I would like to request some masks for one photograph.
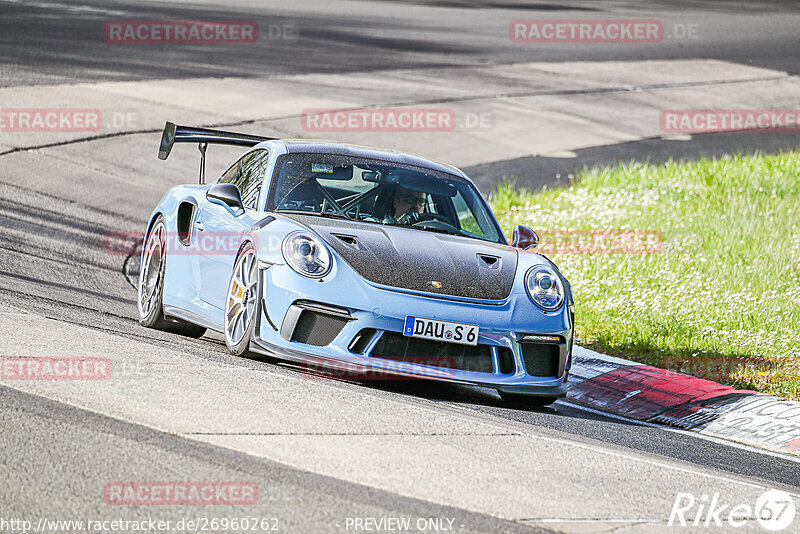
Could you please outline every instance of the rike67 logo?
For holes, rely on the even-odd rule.
[[[678,493],[669,516],[668,526],[722,528],[726,531],[731,528],[739,528],[755,520],[762,528],[775,532],[786,530],[795,521],[796,509],[794,499],[788,493],[778,490],[768,490],[757,499],[754,506],[749,503],[732,504],[723,502],[719,493],[698,497],[689,493]]]

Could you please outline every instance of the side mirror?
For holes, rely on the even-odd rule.
[[[531,249],[536,247],[539,242],[539,238],[536,232],[526,226],[519,225],[514,228],[513,235],[512,246],[521,249]]]
[[[219,183],[211,186],[206,195],[208,199],[213,199],[221,202],[233,209],[237,209],[244,210],[243,204],[239,190],[236,185],[229,183]]]

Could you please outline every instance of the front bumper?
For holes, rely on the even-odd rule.
[[[329,369],[344,372],[346,377],[354,379],[401,377],[448,381],[495,388],[505,392],[539,396],[558,397],[565,396],[572,348],[573,322],[570,310],[565,307],[557,312],[547,313],[536,308],[525,294],[513,293],[504,301],[478,302],[407,293],[369,284],[340,263],[338,273],[321,282],[303,277],[284,265],[272,265],[260,270],[260,308],[251,346],[253,351],[301,363],[311,373]],[[406,346],[405,353],[392,352],[402,341],[404,322],[407,315],[480,325],[477,348],[438,342],[428,345],[412,339]],[[411,354],[423,347],[425,354]]]

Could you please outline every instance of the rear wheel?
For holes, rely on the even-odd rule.
[[[242,248],[235,262],[226,297],[224,320],[224,327],[226,346],[232,354],[240,356],[248,352],[256,317],[258,293],[257,286],[257,264],[253,245],[248,242]]]
[[[167,252],[167,233],[163,218],[159,215],[153,225],[146,239],[143,252],[137,300],[140,324],[147,327],[176,333],[190,337],[199,338],[205,333],[206,329],[196,325],[177,320],[168,319],[164,316],[162,303],[164,286],[164,280]]]
[[[558,397],[552,396],[535,396],[509,393],[500,391],[498,391],[501,397],[507,405],[517,408],[538,408],[548,406],[554,403],[558,400]]]

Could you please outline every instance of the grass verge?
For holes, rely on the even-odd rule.
[[[730,156],[719,159],[652,165],[640,163],[588,170],[577,177],[572,187],[534,193],[503,184],[490,197],[490,203],[508,236],[515,224],[526,224],[540,233],[542,247],[572,283],[576,298],[576,331],[580,344],[599,351],[745,388],[800,400],[800,152],[775,155]]]

